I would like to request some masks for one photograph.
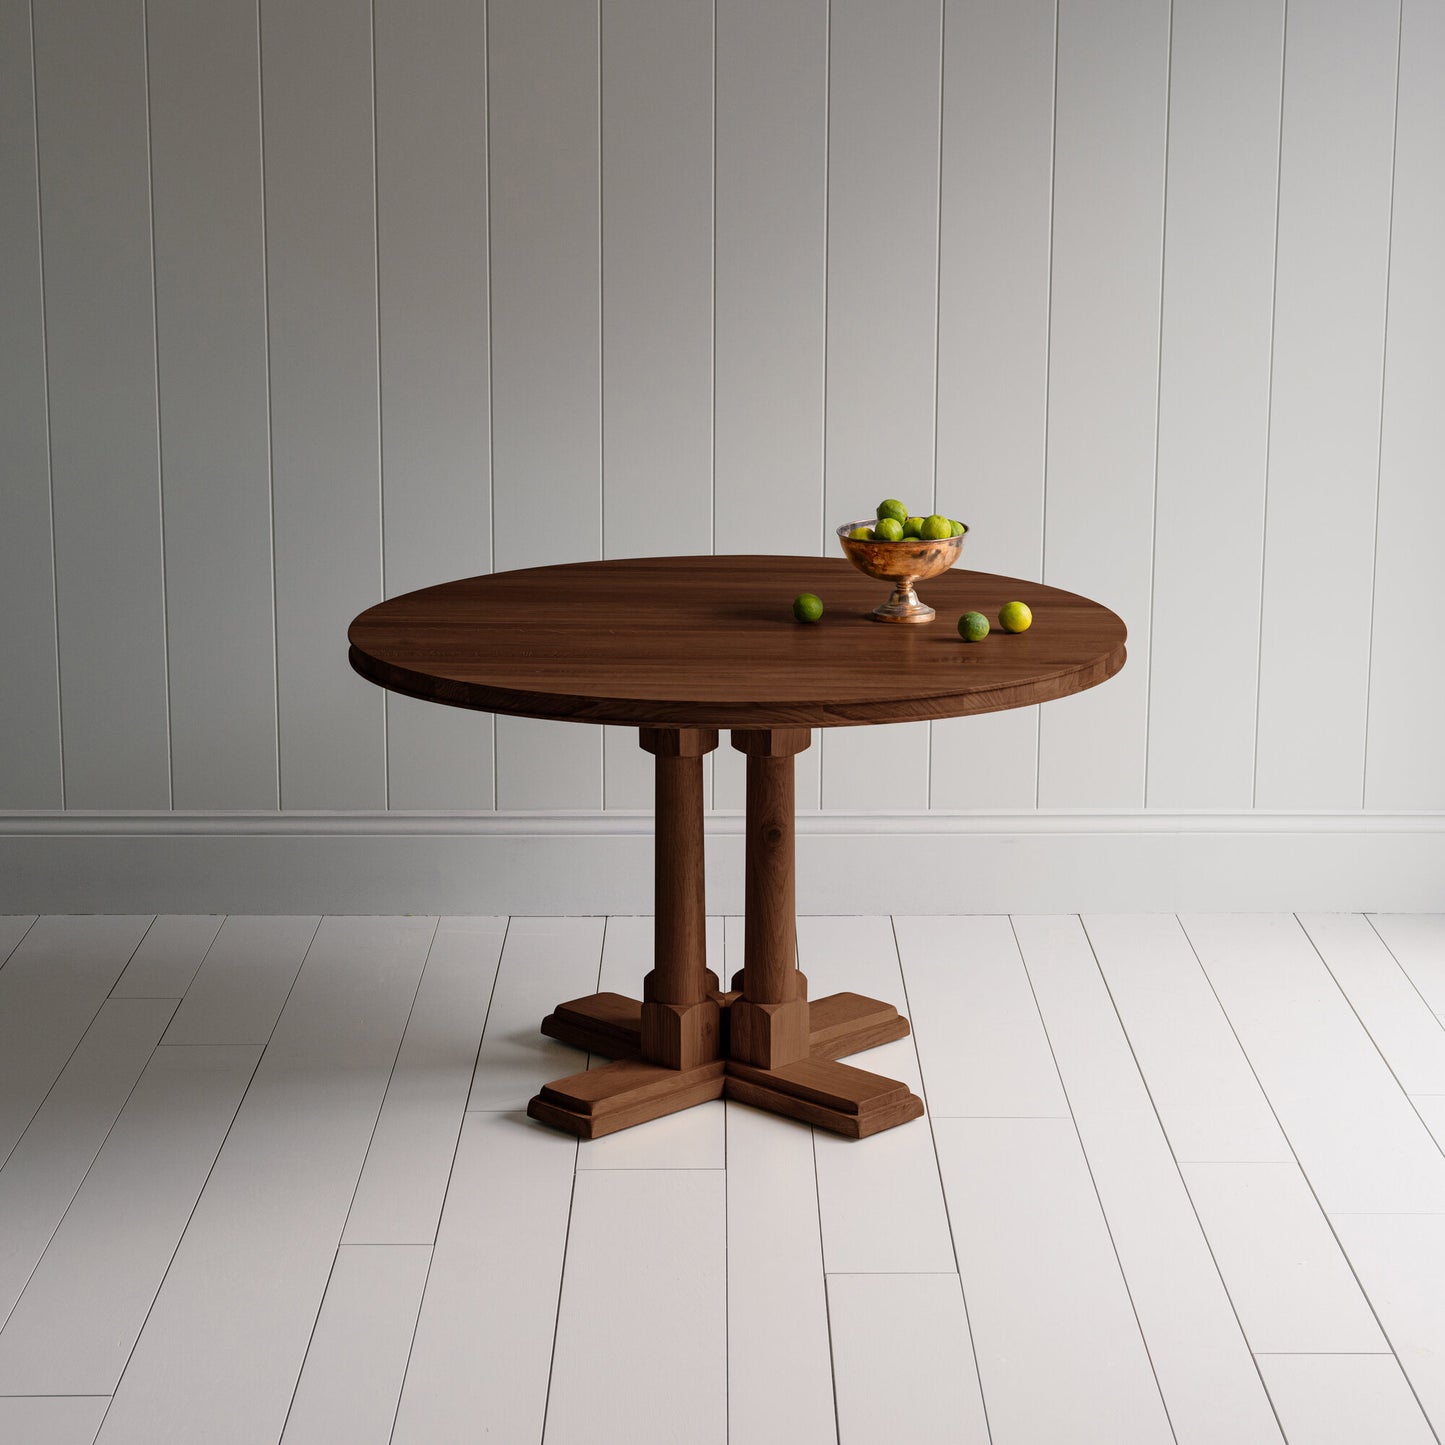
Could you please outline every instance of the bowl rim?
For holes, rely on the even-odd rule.
[[[926,539],[918,537],[908,537],[893,541],[885,539],[854,539],[847,534],[859,526],[875,527],[878,518],[846,522],[836,529],[836,534],[841,541],[859,546],[898,546],[910,544],[921,544],[938,545],[951,542],[961,544],[970,530],[967,523],[959,523],[965,528],[963,532],[947,538]]]

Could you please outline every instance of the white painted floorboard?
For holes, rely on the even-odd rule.
[[[0,1398],[0,1440],[22,1442],[26,1445],[91,1445],[110,1401],[108,1396]]]
[[[828,1273],[909,1272],[949,1272],[957,1268],[928,1120],[922,1118],[873,1137],[866,1152],[855,1147],[855,1142],[819,1129],[814,1135],[825,1266]],[[892,928],[888,918],[801,918],[798,923],[799,964],[807,978],[810,999],[849,990],[890,1002],[906,1014],[907,1002]],[[848,1064],[904,1082],[917,1094],[923,1089],[914,1040],[908,1037],[847,1058]]]
[[[1445,1151],[1445,1095],[1411,1095],[1411,1101],[1440,1147]]]
[[[866,1445],[899,1438],[899,1422],[907,1420],[910,1445],[987,1445],[989,1437],[958,1274],[833,1275],[827,1281],[837,1389],[839,1445]]]
[[[465,1119],[406,1374],[393,1439],[395,1445],[467,1445],[476,1438],[477,1422],[486,1421],[498,1441],[541,1441],[576,1162],[576,1142],[514,1113],[476,1111]]]
[[[1445,1094],[1445,1028],[1367,918],[1360,914],[1301,915],[1300,923],[1401,1087],[1409,1094]]]
[[[1310,1352],[1323,1354],[1388,1352],[1388,1346],[1336,1240],[1296,1164],[1195,1164],[1183,1166],[1184,1177],[1251,1348],[1257,1353]]]
[[[1178,1161],[1286,1161],[1292,1158],[1289,1146],[1189,941],[1174,915],[1086,915],[1082,921],[1174,1152]]]
[[[40,918],[20,940],[0,973],[0,1166],[9,1155],[132,956],[152,920],[149,916],[98,916]]]
[[[467,1103],[468,1110],[508,1111],[521,1110],[544,1082],[585,1070],[588,1055],[538,1033],[540,1022],[556,1004],[597,992],[605,920],[601,918],[518,918],[511,919]]]
[[[1069,1110],[1009,918],[1003,915],[965,918],[899,917],[894,925],[907,984],[908,1007],[921,1019],[914,1032],[925,1073],[932,1117],[1068,1117]]]
[[[166,1036],[166,1044],[265,1044],[269,1038],[315,936],[319,918],[227,917],[186,994]]]
[[[1372,915],[1369,921],[1434,1012],[1445,1018],[1445,914],[1422,915]]]
[[[1383,1330],[1412,1387],[1439,1435],[1445,1435],[1445,1252],[1445,1216],[1438,1214],[1340,1214],[1330,1217],[1336,1233],[1379,1318]]]
[[[111,994],[111,998],[136,997],[180,999],[185,996],[225,920],[217,915],[161,915],[154,920]]]
[[[729,1445],[835,1445],[837,1434],[833,1370],[818,1198],[816,1132],[807,1125],[740,1104],[726,1104],[727,1330]],[[725,920],[723,952],[716,967],[725,984],[742,965],[744,953],[743,919],[732,915]]]
[[[503,918],[444,919],[438,926],[345,1227],[344,1244],[430,1244],[434,1242],[508,922]]]
[[[741,1105],[727,1105],[727,1354],[730,1445],[767,1445],[780,1440],[795,1445],[827,1445],[837,1439],[829,1324],[818,1207],[813,1132],[808,1126]]]
[[[705,1106],[584,1146],[521,1114],[539,1084],[590,1062],[537,1032],[553,1005],[601,987],[636,994],[652,956],[650,918],[79,919],[1,920],[0,1113],[15,1146],[0,1170],[0,1442],[6,1445],[468,1445],[480,1439],[553,1445],[985,1445],[1424,1445],[1445,1435],[1445,1098],[1430,987],[1445,974],[1445,929],[1434,918],[1237,917],[802,918],[799,953],[814,998],[844,988],[890,999],[911,1013],[915,1035],[851,1060],[921,1090],[931,1117],[857,1143],[734,1103]],[[724,980],[741,961],[741,921],[710,920],[710,961]]]
[[[575,1183],[543,1445],[591,1445],[598,1440],[626,1440],[631,1445],[725,1445],[727,1436],[725,1187],[721,1172],[713,1170],[579,1170]]]
[[[1072,1119],[947,1119],[934,1124],[984,1398],[995,1442],[1069,1441],[1071,1445],[1166,1445],[1174,1439],[1145,1344]]]
[[[1328,1212],[1445,1212],[1445,1159],[1296,919],[1291,915],[1237,915],[1186,916],[1184,926],[1321,1206]]]
[[[99,1438],[106,1445],[205,1440],[212,1445],[279,1439],[437,920],[426,918],[358,918],[324,920],[157,1297]]]
[[[7,1319],[152,1054],[175,1008],[173,1000],[107,1000],[0,1174],[0,1325]]]
[[[1277,1354],[1260,1357],[1261,1370],[1291,1445],[1411,1445],[1436,1445],[1436,1440],[1395,1359],[1389,1355]]]
[[[1129,1044],[1078,918],[1020,918],[1013,921],[1081,1142],[1178,1445],[1280,1443],[1280,1433],[1240,1325]]]
[[[282,1438],[285,1445],[386,1445],[391,1438],[407,1355],[413,1335],[432,1253],[428,1245],[344,1245],[339,1249]]]
[[[35,915],[0,915],[0,968],[36,922]]]
[[[250,1046],[158,1048],[30,1279],[0,1337],[0,1394],[100,1394],[114,1391],[256,1066],[261,1050]]]

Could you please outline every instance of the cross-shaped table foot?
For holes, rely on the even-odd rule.
[[[600,993],[559,1005],[543,1023],[541,1032],[577,1047],[615,1059],[612,1064],[547,1083],[528,1109],[533,1117],[585,1138],[595,1138],[717,1097],[733,1098],[858,1138],[923,1115],[922,1103],[902,1083],[833,1060],[909,1035],[909,1024],[892,1005],[851,993],[840,993],[809,1003],[809,1057],[766,1070],[724,1056],[687,1070],[646,1062],[641,1053],[641,1002],[615,993]]]
[[[811,1002],[794,957],[793,756],[809,744],[803,728],[733,733],[733,745],[748,755],[745,965],[726,994],[706,966],[702,852],[702,756],[716,746],[716,733],[701,729],[643,730],[642,745],[655,755],[657,768],[656,903],[656,966],[646,977],[642,1001],[606,991],[560,1004],[542,1023],[542,1033],[615,1062],[547,1084],[528,1106],[530,1116],[584,1138],[594,1138],[719,1097],[736,1099],[859,1139],[923,1115],[923,1103],[901,1083],[835,1060],[909,1035],[909,1022],[890,1004],[845,991]]]

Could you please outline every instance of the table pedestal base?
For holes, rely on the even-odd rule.
[[[561,1004],[542,1022],[541,1033],[616,1062],[548,1083],[527,1107],[530,1116],[582,1138],[594,1138],[719,1097],[731,1098],[857,1138],[922,1116],[923,1104],[903,1083],[832,1061],[909,1035],[910,1025],[892,1005],[852,993],[838,993],[809,1003],[809,1058],[766,1070],[726,1057],[729,1007],[738,995],[715,993],[723,1023],[720,1042],[725,1056],[687,1070],[646,1062],[642,1056],[642,1002],[608,991]]]
[[[654,967],[643,980],[643,1000],[604,991],[558,1005],[542,1023],[542,1033],[615,1062],[546,1084],[528,1105],[529,1116],[583,1138],[594,1138],[710,1100],[729,1097],[858,1139],[922,1116],[923,1104],[903,1083],[839,1063],[838,1058],[908,1036],[909,1024],[892,1005],[848,992],[809,1002],[806,977],[796,967],[795,934],[793,758],[811,742],[807,729],[734,730],[731,745],[747,755],[746,865],[743,968],[725,993],[706,962],[703,850],[703,757],[718,744],[715,730],[698,728],[642,729],[641,746],[656,758],[656,803]]]

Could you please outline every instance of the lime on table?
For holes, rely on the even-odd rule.
[[[890,516],[879,520],[874,530],[875,540],[882,541],[896,542],[903,539],[903,527],[900,521]]]
[[[940,540],[950,538],[953,534],[953,525],[950,519],[938,514],[934,514],[925,519],[920,529],[920,536],[926,540]]]
[[[805,592],[797,597],[792,604],[793,615],[797,621],[805,623],[817,623],[823,615],[823,604],[817,595]]]
[[[999,625],[1008,633],[1021,633],[1030,627],[1032,620],[1031,610],[1025,603],[1014,601],[1004,605],[999,614]]]
[[[988,635],[990,628],[986,617],[975,611],[964,613],[958,620],[958,629],[961,637],[968,642],[977,642],[982,640]]]
[[[876,511],[876,517],[881,521],[890,519],[896,521],[901,525],[909,517],[908,509],[902,502],[896,499],[886,499],[878,504]]]

